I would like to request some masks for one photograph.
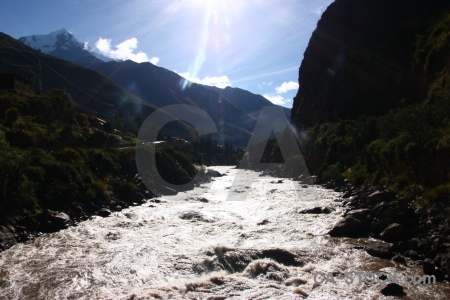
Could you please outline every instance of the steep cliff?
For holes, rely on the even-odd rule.
[[[410,190],[415,196],[438,187],[450,195],[450,169],[450,122],[448,116],[450,109],[450,1],[376,1],[336,0],[325,12],[312,36],[300,68],[299,79],[300,86],[292,112],[292,121],[307,128],[309,138],[302,150],[310,172],[324,182],[349,180],[357,184],[385,185],[398,190]]]
[[[386,112],[391,108],[422,101],[428,90],[429,79],[420,72],[413,72],[413,67],[417,36],[425,33],[450,6],[449,1],[401,0],[396,1],[382,0],[335,0],[324,13],[312,35],[299,71],[299,90],[294,100],[292,119],[295,123],[309,126],[320,123],[358,117],[364,115],[378,115]]]

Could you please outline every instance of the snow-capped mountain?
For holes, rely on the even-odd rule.
[[[63,27],[62,29],[46,34],[28,36],[19,38],[19,41],[43,53],[58,57],[62,59],[86,66],[92,65],[101,61],[110,61],[111,59],[96,52],[85,43],[75,38],[73,34]]]

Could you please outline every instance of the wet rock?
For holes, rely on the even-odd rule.
[[[111,215],[111,211],[109,209],[105,208],[102,208],[98,211],[98,215],[102,217],[107,217]]]
[[[185,220],[189,220],[205,222],[213,222],[214,220],[208,218],[202,214],[198,212],[194,211],[185,211],[187,212],[182,212],[179,216],[179,218]]]
[[[309,296],[306,292],[301,289],[297,287],[293,289],[293,292],[300,295],[304,298],[310,297]]]
[[[263,220],[257,223],[257,225],[265,225],[269,223],[270,223],[270,221],[266,219]]]
[[[403,256],[399,255],[395,255],[392,259],[393,261],[402,265],[406,265],[406,260]]]
[[[393,220],[391,219],[383,219],[376,221],[372,226],[372,233],[374,237],[379,237],[382,232],[391,224],[393,223]]]
[[[4,226],[0,226],[0,250],[5,250],[11,247],[16,244],[16,241],[13,234],[5,227]]]
[[[208,171],[207,169],[206,175],[210,177],[221,177],[224,175],[219,172],[218,171],[209,169]]]
[[[53,220],[52,220],[55,225],[62,228],[67,226],[70,222],[71,220],[69,216],[66,213],[60,212],[53,215]]]
[[[388,209],[389,208],[389,204],[388,206],[387,202],[383,201],[384,202],[381,202],[372,207],[372,211],[373,211],[375,216],[379,217],[381,213],[382,213]]]
[[[307,283],[307,280],[300,278],[296,277],[292,277],[288,279],[284,282],[285,285],[290,286],[295,286],[302,285]]]
[[[376,204],[384,201],[388,202],[394,199],[395,199],[395,193],[394,193],[390,191],[375,191],[367,197],[367,202],[368,200],[369,204]]]
[[[387,243],[375,241],[370,241],[365,247],[366,252],[370,255],[372,256],[381,258],[386,259],[391,259],[394,255],[392,251],[392,245]]]
[[[393,223],[387,227],[386,228],[380,235],[380,237],[383,241],[390,242],[397,242],[406,238],[406,233],[405,228],[401,225],[397,223]]]
[[[409,250],[404,253],[405,256],[410,258],[414,260],[417,260],[422,258],[422,257],[417,251],[413,250]]]
[[[435,278],[441,279],[445,278],[443,273],[440,269],[440,263],[426,258],[422,265],[423,269],[423,273],[427,275],[433,275],[437,277]]]
[[[252,250],[242,250],[234,249],[223,247],[216,247],[214,250],[215,255],[218,262],[222,269],[224,269],[231,273],[241,272],[247,267],[249,263],[257,259],[256,251]]]
[[[284,265],[289,266],[299,266],[303,264],[298,260],[297,255],[287,250],[278,248],[273,248],[275,249],[271,249],[263,250],[257,254],[258,257],[263,258],[267,258],[272,259]]]
[[[86,215],[82,208],[83,207],[79,204],[73,204],[70,210],[69,209],[70,216],[71,214],[74,218],[79,219],[83,218]]]
[[[287,268],[271,260],[265,259],[257,260],[250,263],[245,269],[243,273],[250,278],[255,278],[261,275],[265,275],[265,278],[278,281],[282,281],[287,278],[289,271]]]
[[[329,214],[335,210],[333,208],[325,207],[313,207],[315,208],[305,209],[300,211],[297,213],[304,214]]]
[[[346,213],[345,216],[351,216],[360,221],[366,223],[370,222],[372,218],[370,209],[354,209],[356,210],[351,210]]]
[[[349,216],[338,222],[329,232],[329,235],[335,237],[361,237],[368,236],[370,229],[370,225],[367,223],[361,221],[352,216]]]
[[[381,293],[386,296],[399,296],[397,297],[405,296],[406,294],[403,289],[403,287],[395,283],[389,283],[388,285],[381,290]]]
[[[70,217],[67,214],[63,213],[56,213],[50,211],[50,210],[46,210],[36,215],[36,219],[39,223],[39,227],[38,230],[42,232],[50,233],[51,232],[55,232],[61,229],[66,228],[70,221]]]

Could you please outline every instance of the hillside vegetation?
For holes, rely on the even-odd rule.
[[[138,180],[135,159],[135,137],[132,133],[125,134],[112,128],[108,123],[104,124],[99,119],[76,108],[70,95],[64,90],[53,90],[40,95],[31,93],[23,95],[6,92],[0,92],[0,109],[3,113],[0,117],[0,167],[1,171],[0,216],[0,223],[4,223],[12,217],[32,216],[45,210],[63,211],[75,216],[77,212],[94,213],[103,207],[124,207],[132,203],[138,203],[152,195]],[[154,148],[158,167],[171,183],[176,184],[186,183],[194,177],[197,170],[191,157],[168,145]],[[155,190],[157,186],[148,188]]]
[[[425,8],[423,1],[418,1],[407,10],[405,4],[391,9],[386,7],[382,18],[379,10],[372,11],[371,1],[361,5],[346,0],[335,2],[324,15],[312,37],[300,71],[300,89],[294,104],[292,121],[308,131],[308,138],[302,148],[309,170],[322,182],[333,182],[339,184],[350,182],[357,186],[370,185],[398,191],[408,199],[414,199],[418,207],[450,207],[450,11],[450,5],[442,1],[436,1]],[[366,54],[346,52],[346,57],[342,62],[342,70],[337,70],[331,77],[325,61],[312,60],[314,55],[321,52],[316,49],[319,40],[323,40],[337,48],[340,44],[342,53],[351,47],[364,50]],[[365,17],[380,21],[389,20],[390,26],[377,28],[377,22],[360,25],[368,31],[367,36],[358,28],[351,28],[344,25],[347,21],[341,18],[353,5]],[[383,63],[371,65],[370,69],[360,69],[371,72],[371,76],[355,79],[357,64],[362,54],[368,64],[367,52],[372,57],[384,58]],[[314,86],[301,86],[312,78],[313,74],[322,74],[328,83],[318,83]],[[386,71],[387,66],[403,74],[397,83]],[[331,39],[330,30],[338,31],[341,37],[346,34],[346,39],[335,38]],[[320,90],[319,84],[328,84],[327,94],[333,96],[322,98],[324,89]],[[378,40],[367,40],[368,36],[372,36],[376,30]],[[398,42],[392,42],[392,34],[403,39]],[[404,57],[395,62],[394,58],[402,53]],[[335,29],[330,29],[330,24],[337,25]],[[365,91],[366,97],[357,91]],[[376,46],[368,47],[374,41]],[[411,27],[404,24],[416,24]],[[358,84],[363,79],[364,85]]]

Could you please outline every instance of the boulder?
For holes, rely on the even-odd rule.
[[[388,285],[381,290],[381,293],[386,296],[399,296],[397,297],[405,296],[406,294],[403,289],[403,287],[395,283],[389,283]]]
[[[365,247],[366,252],[370,255],[376,257],[382,258],[385,259],[389,259],[393,258],[394,255],[392,251],[392,246],[391,244],[377,241],[370,241]]]
[[[406,237],[406,231],[404,227],[400,224],[396,223],[393,223],[384,229],[384,231],[380,234],[380,238],[384,241],[389,242],[397,242],[405,239]]]
[[[348,216],[340,221],[329,231],[329,235],[335,237],[361,237],[368,236],[370,229],[370,225],[359,220],[352,216]]]
[[[0,251],[6,250],[16,244],[16,241],[13,234],[5,227],[4,226],[0,226]]]
[[[102,217],[107,217],[111,215],[111,211],[109,209],[105,208],[102,208],[98,211],[98,215]]]
[[[70,217],[65,213],[55,213],[49,210],[44,210],[44,211],[36,215],[36,219],[39,223],[39,231],[48,233],[53,232],[55,232],[65,228],[69,225],[70,221]]]
[[[224,175],[219,172],[215,170],[209,169],[208,171],[207,169],[206,175],[210,177],[221,177]]]
[[[354,209],[356,210],[351,210],[346,213],[345,216],[351,216],[365,223],[371,222],[372,218],[370,209]]]
[[[390,191],[375,191],[367,197],[367,201],[371,204],[376,204],[384,201],[388,202],[394,199],[395,199],[395,193],[394,193]]]
[[[275,260],[277,262],[286,266],[301,266],[304,264],[298,260],[297,255],[287,250],[279,248],[273,248],[275,249],[270,249],[262,250],[258,253],[256,255],[260,258],[266,258]]]
[[[52,217],[52,223],[56,224],[54,225],[59,227],[61,228],[66,227],[68,226],[71,220],[69,216],[66,213],[60,212],[55,214]]]
[[[406,260],[403,256],[399,255],[396,255],[391,259],[395,262],[402,265],[406,265],[407,264]]]
[[[304,209],[298,212],[298,213],[303,214],[329,214],[335,210],[333,208],[325,207],[313,207],[315,208],[305,209]]]
[[[377,238],[387,227],[393,223],[393,220],[389,218],[385,218],[387,219],[380,219],[373,224],[372,227],[372,232],[373,236]]]

